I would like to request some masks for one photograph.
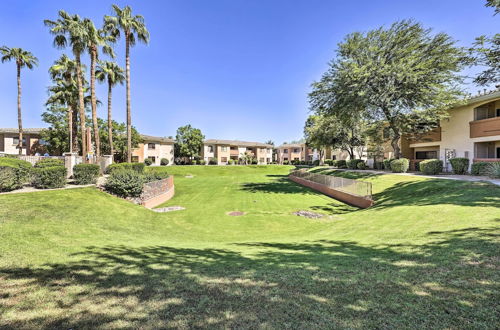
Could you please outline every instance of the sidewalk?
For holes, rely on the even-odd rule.
[[[485,176],[458,175],[452,174],[429,175],[419,174],[415,172],[405,173],[395,173],[377,170],[364,170],[344,169],[340,169],[332,167],[328,167],[326,168],[342,171],[359,172],[363,173],[386,174],[408,176],[413,176],[429,178],[435,178],[453,180],[472,181],[470,182],[484,181],[500,186],[500,179],[493,179],[489,177]]]

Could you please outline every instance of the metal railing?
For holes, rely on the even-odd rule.
[[[305,169],[291,171],[289,175],[293,176],[309,181],[324,185],[330,188],[350,194],[362,197],[368,199],[372,199],[372,184],[369,182],[360,181],[351,179],[333,176],[309,172]]]

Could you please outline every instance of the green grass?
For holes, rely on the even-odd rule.
[[[291,167],[281,166],[180,166],[165,168],[175,176],[176,196],[164,205],[182,205],[186,210],[160,214],[145,209],[92,188],[0,195],[0,328],[222,328],[425,328],[498,328],[500,265],[499,258],[500,188],[487,183],[431,179],[418,177],[345,172],[327,173],[371,181],[377,205],[365,210],[353,208],[290,182],[285,177]],[[330,215],[325,218],[313,220],[291,215],[296,210],[310,210]],[[244,211],[246,215],[238,217],[225,215],[230,211]]]

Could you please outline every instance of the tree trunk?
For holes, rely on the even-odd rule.
[[[77,66],[77,83],[78,91],[79,105],[80,129],[81,139],[82,149],[81,147],[82,153],[82,160],[85,164],[87,161],[87,154],[86,129],[86,120],[84,100],[83,91],[83,83],[81,66],[80,55],[79,53],[75,55]]]
[[[129,37],[130,32],[126,31],[125,35],[126,39],[126,101],[127,123],[127,162],[131,162],[132,151],[131,132],[131,111],[130,80],[130,57],[129,50],[130,46]]]
[[[71,140],[72,146],[73,152],[79,153],[78,136],[78,112],[79,112],[77,104],[72,104],[72,142]]]
[[[94,44],[91,49],[91,70],[90,75],[91,75],[90,79],[91,97],[92,119],[94,136],[95,148],[95,156],[101,156],[100,149],[100,143],[99,130],[97,116],[97,108],[95,90],[95,69],[97,57],[97,49]]]
[[[19,142],[18,146],[19,150],[19,155],[22,155],[23,135],[22,119],[21,104],[21,63],[17,62],[17,80],[18,96],[17,100],[18,114],[18,120],[19,138]],[[27,148],[27,155],[28,153],[28,146],[26,146]]]
[[[113,159],[114,155],[113,141],[112,132],[112,85],[111,81],[108,80],[108,119],[107,117],[108,125],[108,141],[110,148],[110,153]]]
[[[397,160],[398,159],[401,157],[400,147],[399,145],[400,135],[397,133],[394,134],[396,135],[392,138],[391,143],[392,148],[393,147],[394,152],[394,156]]]
[[[72,153],[73,151],[73,111],[71,103],[70,103],[66,106],[68,106],[68,125],[69,143],[69,152]]]

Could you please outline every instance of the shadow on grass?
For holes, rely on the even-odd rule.
[[[323,240],[300,243],[276,243],[260,242],[235,244],[236,250],[176,248],[167,246],[133,247],[123,246],[91,247],[73,256],[73,261],[43,265],[39,267],[8,267],[0,269],[0,328],[168,328],[284,328],[405,328],[410,324],[416,328],[460,328],[465,324],[471,327],[494,328],[497,323],[498,292],[494,288],[498,283],[499,245],[487,239],[494,229],[469,228],[462,230],[429,233],[435,242],[424,245],[404,245],[366,246],[355,242]],[[241,249],[251,253],[252,258],[242,253]]]
[[[473,182],[438,179],[428,179],[430,180],[418,181],[400,182],[374,195],[376,202],[374,208],[383,208],[406,205],[404,206],[416,205],[420,206],[427,205],[445,205],[447,204],[465,206],[485,206],[500,207],[500,187],[488,183],[480,182]]]
[[[241,190],[256,193],[264,192],[265,193],[295,194],[315,194],[312,190],[290,181],[286,175],[278,175],[277,178],[267,182],[247,182],[241,184]]]

